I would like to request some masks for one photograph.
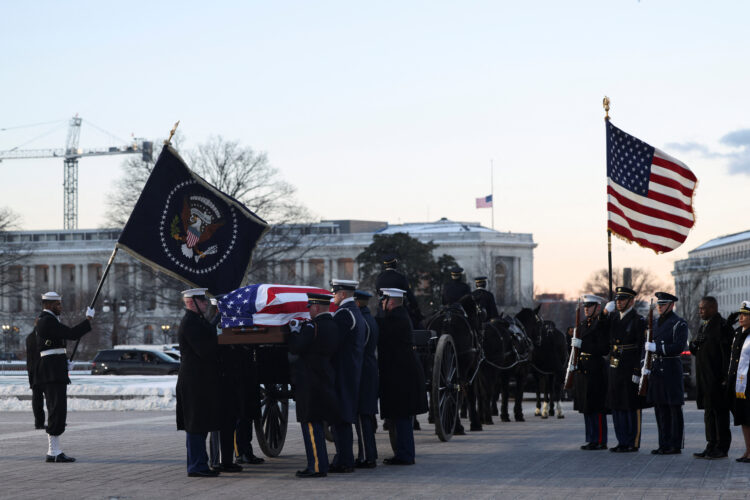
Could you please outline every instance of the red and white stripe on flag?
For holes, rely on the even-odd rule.
[[[255,305],[256,312],[252,316],[254,325],[261,326],[278,326],[287,324],[293,319],[310,319],[307,307],[307,293],[330,294],[330,290],[308,286],[296,286],[273,284],[263,284],[258,286]],[[330,311],[335,311],[336,307],[332,302]]]

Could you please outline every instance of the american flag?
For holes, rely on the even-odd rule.
[[[291,319],[310,319],[307,307],[307,293],[330,294],[330,291],[315,287],[272,284],[256,284],[237,289],[219,298],[217,302],[221,316],[221,328],[260,326],[279,326],[287,324]]]
[[[476,198],[476,208],[489,208],[493,206],[493,194],[484,197]]]
[[[673,250],[684,242],[695,221],[692,201],[697,179],[691,170],[683,163],[660,150],[622,131],[607,121],[607,159],[608,229],[622,238],[661,253]]]

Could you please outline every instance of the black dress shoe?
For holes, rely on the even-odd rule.
[[[55,456],[47,455],[46,458],[46,462],[66,463],[75,462],[76,460],[75,458],[66,456],[64,453],[61,453]]]
[[[634,446],[627,446],[621,451],[626,452],[638,452],[639,450],[639,448]]]
[[[236,462],[239,464],[261,464],[265,462],[263,458],[252,455],[242,454],[237,458]]]
[[[44,429],[47,427],[43,424],[36,424],[35,427],[35,429]]]
[[[662,450],[661,454],[664,455],[672,455],[681,454],[681,450],[679,449],[670,448]]]
[[[727,458],[728,457],[727,453],[717,450],[706,453],[705,458],[710,460]]]
[[[745,463],[750,463],[750,458],[746,457],[741,457],[736,459],[736,462]]]
[[[188,477],[216,477],[220,475],[221,474],[217,471],[213,470],[208,470],[192,472],[188,472]]]
[[[596,448],[593,448],[594,444],[592,443],[587,443],[585,444],[580,446],[580,449],[583,450],[592,450]]]
[[[698,458],[702,458],[700,459],[706,458],[709,452],[707,449],[705,449],[701,452],[697,453],[693,453],[693,457]]]
[[[356,460],[355,463],[355,468],[375,468],[377,465],[376,461],[372,460],[364,461]]]
[[[230,463],[232,464],[221,464],[213,468],[213,470],[221,472],[240,472],[244,469],[241,466],[234,463]]]
[[[617,446],[610,448],[610,452],[619,453],[624,451],[627,447],[618,444]]]
[[[416,462],[412,461],[405,460],[395,457],[391,457],[393,458],[387,458],[383,460],[383,463],[387,465],[412,465]]]
[[[664,449],[660,448],[656,448],[658,449],[651,450],[651,454],[654,455],[659,455],[663,454]]]
[[[296,478],[297,477],[304,478],[309,478],[326,477],[328,473],[322,472],[315,472],[308,469],[304,469],[306,470],[300,470],[295,473]]]
[[[354,472],[354,467],[348,467],[339,465],[333,466],[334,465],[330,466],[328,472],[331,473],[350,473]]]

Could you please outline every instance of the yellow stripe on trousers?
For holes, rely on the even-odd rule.
[[[635,438],[635,447],[638,448],[640,447],[641,434],[641,430],[642,410],[638,408],[637,413],[637,432]]]
[[[317,451],[316,444],[313,427],[311,423],[308,423],[308,429],[313,452],[315,465],[314,468],[314,472],[319,472],[319,464]]]

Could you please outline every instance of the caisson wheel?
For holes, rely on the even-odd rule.
[[[436,433],[441,441],[447,441],[451,439],[457,421],[460,402],[460,388],[458,378],[458,357],[452,337],[448,334],[444,334],[439,337],[433,363],[432,382],[430,403],[432,416],[434,416]]]
[[[287,433],[289,402],[289,391],[286,384],[271,384],[260,387],[261,398],[261,413],[260,418],[254,419],[254,426],[258,445],[266,456],[275,457],[279,455],[283,447]]]

